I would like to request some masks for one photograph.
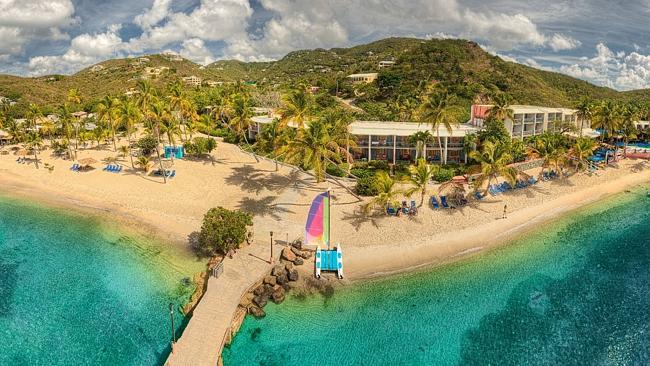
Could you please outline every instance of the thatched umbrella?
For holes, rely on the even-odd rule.
[[[19,149],[15,154],[19,156],[21,156],[23,157],[28,155],[29,153],[30,152],[26,149]]]
[[[459,206],[466,203],[466,191],[465,184],[458,181],[451,180],[442,184],[439,188],[439,195],[448,197],[450,201],[454,203]]]
[[[81,166],[90,166],[99,162],[96,159],[92,158],[85,158],[78,161]]]

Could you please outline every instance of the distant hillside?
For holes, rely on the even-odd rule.
[[[509,92],[518,104],[534,104],[552,106],[571,106],[582,97],[645,100],[650,99],[650,90],[619,92],[561,74],[540,70],[520,64],[505,61],[484,51],[476,43],[462,40],[427,40],[404,38],[391,38],[364,45],[348,48],[306,50],[291,52],[279,61],[246,63],[238,61],[218,61],[204,68],[188,60],[172,61],[161,55],[152,55],[142,62],[137,58],[109,60],[69,76],[50,76],[35,78],[24,78],[0,75],[0,94],[17,100],[24,106],[31,103],[47,106],[54,106],[64,101],[68,88],[78,88],[88,101],[110,94],[119,95],[134,87],[138,79],[144,76],[146,68],[169,68],[157,76],[149,76],[155,85],[161,86],[185,76],[196,75],[204,80],[223,81],[248,81],[256,83],[260,89],[282,87],[302,82],[333,92],[337,90],[356,97],[358,105],[366,110],[373,118],[394,118],[395,101],[416,98],[429,83],[440,83],[458,95],[460,104],[467,105],[496,91]],[[346,75],[363,72],[379,72],[379,79],[372,85],[353,89],[345,80]],[[379,70],[379,61],[396,61],[394,66]]]

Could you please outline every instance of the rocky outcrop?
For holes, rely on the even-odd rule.
[[[289,247],[283,249],[281,254],[281,258],[290,262],[294,262],[296,259],[296,255]]]
[[[256,318],[261,318],[265,317],[266,313],[265,312],[262,308],[256,306],[252,306],[248,308],[249,313],[255,317]]]

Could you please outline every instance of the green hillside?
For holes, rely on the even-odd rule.
[[[138,58],[109,60],[69,76],[62,75],[28,78],[0,75],[0,94],[19,101],[19,109],[36,102],[47,110],[63,102],[69,89],[78,88],[89,104],[106,94],[120,95],[133,87],[146,73],[146,68],[169,68],[157,76],[149,76],[155,86],[161,86],[185,76],[195,75],[206,81],[246,81],[255,83],[260,91],[303,83],[320,87],[332,94],[338,90],[343,97],[354,98],[356,104],[366,110],[369,118],[397,118],[398,104],[410,99],[415,100],[430,84],[441,84],[457,95],[460,105],[469,106],[472,102],[482,100],[497,91],[506,92],[512,95],[515,103],[554,106],[572,106],[583,97],[598,99],[647,100],[650,96],[650,90],[619,92],[564,75],[505,61],[484,51],[476,43],[463,40],[427,40],[404,38],[392,38],[349,48],[307,50],[291,52],[279,61],[247,63],[238,61],[218,61],[204,68],[188,60],[172,61],[161,55],[146,56],[148,61],[138,63]],[[353,86],[346,82],[346,75],[363,72],[379,72],[379,79],[371,85]],[[379,61],[394,60],[394,67],[379,70]]]

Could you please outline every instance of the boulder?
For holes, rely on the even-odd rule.
[[[297,256],[301,256],[302,254],[301,250],[294,247],[290,247],[291,251]]]
[[[288,292],[291,288],[290,284],[287,281],[287,283],[282,285],[282,288],[286,291],[284,292]]]
[[[255,296],[253,293],[246,293],[242,298],[239,305],[244,308],[248,308],[252,303],[252,301]]]
[[[294,269],[294,267],[293,263],[286,263],[285,266],[286,271],[288,272]]]
[[[301,257],[304,259],[310,259],[312,257],[312,253],[309,251],[304,251],[301,253]]]
[[[264,278],[264,283],[267,284],[272,285],[270,286],[275,286],[277,282],[276,281],[276,277],[272,275],[269,275]]]
[[[264,284],[264,293],[263,293],[267,298],[270,297],[273,292],[273,289],[274,285],[266,284]]]
[[[304,260],[302,258],[298,257],[292,262],[296,265],[302,265],[304,264]]]
[[[297,281],[299,277],[298,272],[297,270],[293,270],[289,272],[288,277],[289,281]]]
[[[278,276],[277,275],[276,280],[277,284],[283,285],[287,283],[288,283],[288,278],[286,274],[283,274]]]
[[[251,315],[252,315],[256,318],[262,318],[266,315],[263,309],[259,307],[255,306],[251,306],[248,310]]]
[[[265,290],[265,287],[262,285],[261,285],[254,289],[253,294],[257,296],[264,294]]]
[[[280,286],[272,295],[272,300],[275,304],[279,304],[285,300],[285,290],[281,287]]]
[[[261,308],[263,308],[268,302],[268,297],[261,295],[259,296],[255,296],[253,299],[253,303]]]
[[[274,276],[278,276],[282,274],[285,274],[285,266],[283,265],[278,265],[274,267],[271,273]],[[289,265],[289,263],[286,264]]]
[[[295,248],[298,249],[302,249],[302,240],[298,239],[297,239],[293,241],[291,245]]]
[[[288,261],[292,262],[295,261],[296,257],[296,256],[292,251],[290,248],[287,247],[282,250],[282,255],[281,253],[282,258],[287,260]]]

